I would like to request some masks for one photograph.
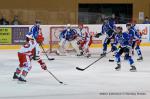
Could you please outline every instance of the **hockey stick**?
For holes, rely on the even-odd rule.
[[[61,81],[51,72],[47,69],[47,73],[48,72],[53,76],[55,80],[59,82],[61,84],[68,85],[66,84],[65,84]]]
[[[45,54],[48,60],[55,60],[55,58],[49,58],[46,52],[41,43],[40,44],[40,45],[43,50],[43,51]]]
[[[84,71],[85,70],[91,66],[98,61],[104,57],[106,56],[102,56],[100,57],[96,60],[90,64],[86,67],[82,69],[83,68],[76,67],[77,70]],[[110,53],[112,51],[108,51],[110,52],[106,53],[106,55]]]

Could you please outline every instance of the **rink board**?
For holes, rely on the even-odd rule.
[[[9,49],[7,50],[11,49],[9,50],[14,49],[18,49],[22,46],[20,45],[0,45],[0,50],[2,50],[7,49],[5,50]],[[92,44],[90,48],[102,48],[102,44]],[[150,45],[150,43],[141,43],[141,46],[145,46],[144,47],[146,46],[149,47]],[[49,49],[49,45],[45,45],[43,46],[45,49]],[[58,47],[53,47],[56,48]],[[57,45],[56,44],[56,46],[57,46]],[[110,45],[109,44],[109,46],[110,46]]]

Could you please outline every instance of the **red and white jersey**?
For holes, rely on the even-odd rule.
[[[30,56],[31,55],[33,55],[33,50],[36,46],[36,44],[37,44],[35,40],[30,40],[30,41],[23,45],[19,51],[17,52],[22,53],[23,53]]]
[[[79,36],[81,41],[80,44],[81,42],[81,47],[84,47],[85,49],[89,48],[90,44],[91,46],[92,41],[92,37],[89,32],[85,29],[80,29],[80,33]]]

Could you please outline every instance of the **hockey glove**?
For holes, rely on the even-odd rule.
[[[99,38],[102,34],[103,33],[97,33],[97,35],[96,33],[94,37],[96,38]]]
[[[43,35],[38,35],[36,39],[37,43],[43,43],[44,39]]]
[[[139,46],[141,42],[141,40],[136,40],[136,44]]]

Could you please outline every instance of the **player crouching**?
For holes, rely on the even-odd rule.
[[[17,81],[26,82],[26,79],[25,79],[28,73],[31,69],[32,68],[31,64],[32,58],[33,60],[34,50],[35,52],[34,48],[35,48],[37,43],[32,37],[32,35],[26,35],[26,42],[21,48],[18,52],[18,56],[19,62],[20,63],[18,67],[17,67],[15,72],[14,73],[13,78],[14,80],[17,79],[19,80]],[[46,70],[47,68],[46,64],[40,59],[40,56],[37,61],[41,66],[42,69]]]
[[[129,61],[129,63],[131,67],[130,71],[136,71],[136,67],[134,66],[134,62],[131,55],[132,53],[131,54],[132,50],[132,46],[131,48],[132,44],[130,44],[130,37],[128,33],[124,32],[122,32],[122,27],[117,27],[116,29],[117,35],[116,33],[115,39],[114,46],[117,46],[118,43],[120,46],[117,51],[116,55],[115,56],[117,64],[117,67],[114,69],[119,70],[121,69],[121,60],[120,55],[121,57],[122,53],[125,53],[126,56],[128,61]]]
[[[59,38],[60,39],[58,51],[57,49],[56,54],[58,55],[62,55],[66,54],[66,50],[71,43],[72,46],[75,50],[77,54],[78,57],[79,55],[80,57],[81,53],[79,49],[79,46],[77,44],[77,40],[76,40],[78,35],[76,30],[70,27],[72,26],[69,24],[67,24],[66,29],[65,29],[60,33]]]
[[[89,57],[92,55],[89,53],[89,48],[92,43],[92,37],[89,33],[88,31],[83,28],[83,24],[79,24],[78,26],[79,30],[78,36],[78,40],[77,44],[79,45],[79,49],[81,50],[82,55],[83,55],[88,58]]]

